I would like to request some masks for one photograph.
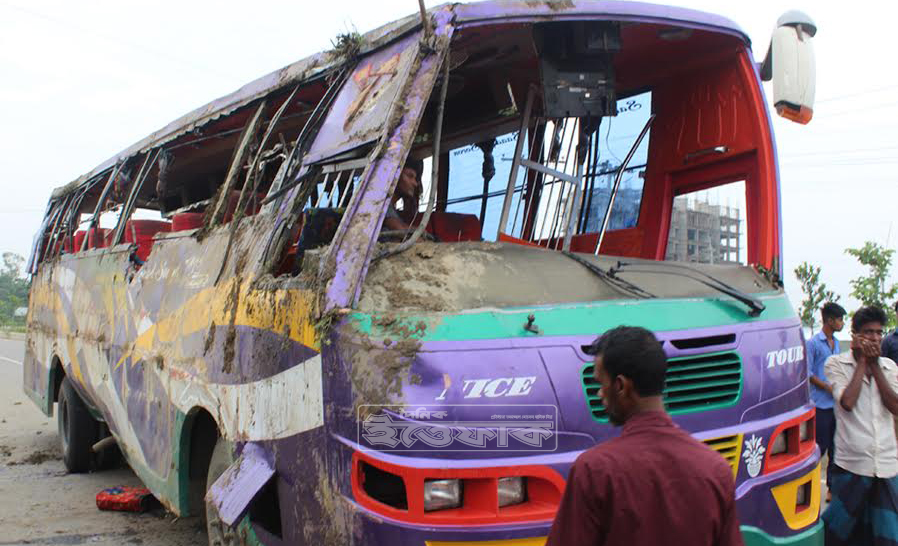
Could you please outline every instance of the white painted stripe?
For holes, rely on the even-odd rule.
[[[20,361],[19,361],[12,359],[6,357],[0,356],[0,360],[3,360],[12,363],[20,365],[24,364]]]
[[[280,439],[323,426],[323,395],[321,361],[320,354],[315,356],[274,376],[253,382],[241,384],[205,384],[196,379],[177,379],[171,376],[162,379],[168,390],[171,399],[182,412],[187,412],[194,407],[201,406],[214,415],[228,440],[255,441]]]

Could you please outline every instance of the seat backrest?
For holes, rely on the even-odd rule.
[[[82,247],[84,239],[86,236],[86,230],[77,230],[74,235],[74,243],[73,252],[79,252]]]
[[[607,231],[599,254],[630,257],[641,257],[644,239],[644,231],[639,228],[629,228],[611,231]],[[598,233],[586,233],[572,237],[571,244],[571,252],[593,253],[598,240]]]
[[[141,261],[146,261],[152,250],[154,236],[161,232],[166,233],[171,231],[172,226],[171,222],[154,220],[132,220],[127,222],[125,228],[124,241],[128,243],[132,243],[137,245],[136,255]]]
[[[477,216],[473,214],[468,214],[434,211],[431,215],[429,226],[438,240],[442,242],[482,241],[480,221]]]
[[[87,248],[92,249],[105,248],[107,245],[107,240],[111,233],[111,230],[106,228],[93,228],[87,231]]]
[[[171,232],[183,231],[202,227],[204,219],[205,213],[201,212],[185,212],[172,215],[172,224],[170,230]]]
[[[250,216],[258,213],[261,209],[265,196],[264,194],[258,194],[254,202],[252,198],[252,194],[249,195],[247,195],[247,200],[244,207],[244,216]],[[229,196],[227,207],[223,218],[223,222],[226,223],[230,222],[236,210],[239,200],[241,192],[240,190],[232,190]]]

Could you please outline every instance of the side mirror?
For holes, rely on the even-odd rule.
[[[777,113],[782,117],[806,125],[812,119],[816,80],[815,59],[811,38],[816,34],[817,29],[812,19],[801,11],[788,11],[779,18],[766,55],[761,67],[761,77],[763,81],[773,80],[773,100]]]

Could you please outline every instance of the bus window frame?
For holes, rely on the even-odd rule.
[[[142,187],[145,181],[156,162],[162,151],[162,146],[158,148],[147,150],[143,165],[139,173],[130,190],[113,232],[113,237],[108,246],[113,247],[119,244],[125,230],[125,226],[131,215],[136,204],[137,198]]]
[[[759,235],[756,228],[752,230],[758,210],[757,200],[759,199],[756,174],[757,160],[753,152],[747,152],[736,156],[712,162],[705,163],[692,169],[670,173],[667,191],[670,197],[666,200],[665,213],[661,224],[663,236],[659,261],[663,261],[667,251],[669,233],[674,203],[674,199],[678,196],[742,181],[745,183],[746,263],[757,263],[757,239]]]

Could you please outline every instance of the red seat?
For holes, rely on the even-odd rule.
[[[154,236],[158,233],[162,232],[166,233],[172,231],[172,224],[166,221],[148,220],[131,220],[126,223],[124,237],[124,242],[129,243],[137,244],[136,256],[142,261],[146,261],[151,252]]]
[[[468,214],[434,211],[431,215],[428,228],[440,242],[482,241],[480,221],[477,216],[473,214]]]
[[[62,239],[57,240],[53,248],[53,255],[58,255],[64,253],[72,253],[72,238],[69,236],[67,236]]]
[[[81,251],[84,239],[86,235],[86,230],[77,230],[74,235],[74,243],[73,252],[77,252]]]
[[[230,194],[223,220],[223,223],[227,223],[231,221],[235,212],[240,198],[241,190],[232,190]],[[258,213],[261,209],[261,204],[265,197],[264,193],[256,196],[255,202],[253,202],[251,194],[247,195],[244,211],[244,216],[250,216]]]
[[[107,240],[111,235],[111,230],[104,228],[91,228],[87,234],[87,248],[90,249],[105,248],[107,245]]]
[[[205,213],[201,212],[184,212],[173,215],[171,227],[170,231],[174,232],[200,228],[203,224]]]

